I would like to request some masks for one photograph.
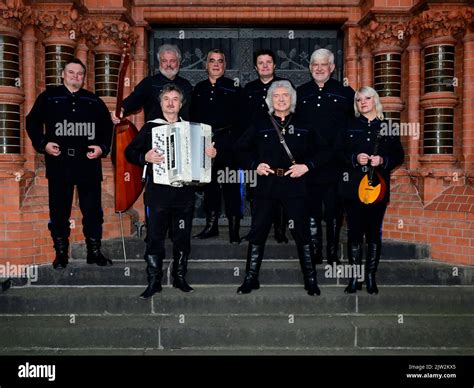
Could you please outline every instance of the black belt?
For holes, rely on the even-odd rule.
[[[63,147],[60,148],[61,152],[61,156],[62,155],[66,157],[85,157],[88,151],[86,147],[86,149],[82,148],[73,148],[67,147],[69,148]]]
[[[285,176],[284,174],[289,171],[289,169],[281,168],[271,168],[275,173],[276,176],[281,177]]]

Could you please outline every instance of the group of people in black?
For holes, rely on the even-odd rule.
[[[272,50],[260,50],[254,54],[254,63],[258,78],[241,88],[235,81],[225,77],[226,59],[222,51],[215,49],[208,53],[206,66],[208,78],[194,87],[178,74],[182,55],[176,46],[165,44],[158,51],[159,73],[145,78],[123,102],[121,117],[106,117],[99,99],[93,95],[82,98],[101,116],[100,136],[85,142],[86,150],[70,155],[68,141],[55,133],[54,123],[69,111],[73,121],[77,100],[85,93],[77,74],[74,79],[79,88],[71,89],[67,81],[70,66],[85,68],[81,63],[67,63],[64,73],[64,85],[57,88],[57,96],[40,96],[27,118],[27,130],[37,151],[46,154],[47,170],[57,159],[62,168],[78,163],[89,163],[108,153],[112,122],[118,124],[121,118],[144,109],[146,123],[124,152],[129,162],[143,166],[164,161],[162,155],[152,148],[151,128],[183,120],[188,120],[212,125],[213,143],[205,152],[213,161],[212,181],[204,187],[205,228],[194,238],[203,239],[219,235],[218,221],[223,195],[225,214],[229,222],[229,239],[231,243],[240,243],[240,222],[242,218],[242,199],[239,183],[217,181],[217,173],[223,169],[257,171],[257,185],[249,190],[252,220],[250,231],[246,238],[249,242],[245,278],[237,293],[246,294],[259,288],[259,271],[263,259],[265,243],[274,223],[276,241],[287,242],[285,230],[287,226],[295,241],[306,290],[309,295],[319,295],[315,265],[324,262],[322,222],[326,225],[326,258],[328,263],[340,264],[338,248],[340,230],[345,212],[348,229],[348,256],[350,265],[362,265],[364,235],[367,243],[366,280],[368,293],[378,293],[375,276],[380,259],[382,222],[389,197],[390,172],[403,161],[404,153],[397,136],[380,136],[383,114],[378,94],[368,86],[356,91],[330,77],[335,68],[333,53],[325,49],[316,50],[311,56],[309,68],[312,80],[295,89],[291,82],[275,76],[276,60]],[[165,256],[164,242],[169,228],[173,242],[173,286],[185,292],[194,291],[185,279],[190,248],[195,187],[174,187],[155,184],[148,169],[144,198],[147,229],[145,260],[147,264],[148,285],[141,297],[148,298],[161,290],[162,267]],[[52,196],[52,174],[47,173],[50,184],[50,228],[56,251],[55,267],[67,265],[68,218],[71,204],[59,205],[59,195]],[[111,262],[100,253],[101,219],[95,219],[96,230],[87,227],[92,212],[100,215],[100,179],[98,192],[93,190],[94,211],[85,195],[79,197],[84,217],[86,241],[100,241],[90,247],[90,262],[105,266]],[[375,169],[387,182],[386,195],[375,203],[362,203],[358,194],[359,183],[369,169]],[[353,276],[344,292],[352,293],[362,288],[359,279]],[[59,181],[65,188],[84,185],[73,173],[65,186],[63,177]],[[64,105],[63,111],[51,111],[59,103]],[[376,142],[378,153],[373,151]]]

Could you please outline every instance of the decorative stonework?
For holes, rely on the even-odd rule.
[[[472,25],[474,18],[472,9],[468,8],[464,9],[459,9],[448,11],[439,11],[431,10],[423,12],[411,20],[408,27],[408,33],[411,35],[418,35],[422,41],[429,38],[450,37],[454,37],[465,32],[469,25]]]
[[[107,44],[111,44],[121,47],[125,44],[131,45],[133,47],[137,40],[137,37],[127,23],[115,20],[111,21],[96,20],[92,20],[81,14],[79,10],[73,7],[69,10],[44,11],[35,9],[30,6],[24,6],[13,0],[9,0],[4,3],[0,3],[0,25],[18,30],[22,30],[25,26],[32,25],[42,32],[45,37],[49,36],[54,32],[61,32],[70,36],[74,39],[85,37],[86,41],[95,47],[98,43]]]
[[[372,51],[381,45],[389,46],[404,47],[407,41],[407,33],[406,33],[408,24],[407,22],[393,21],[378,21],[373,18],[366,26],[362,28],[360,32],[356,37],[357,46],[361,48],[368,45],[371,51]]]

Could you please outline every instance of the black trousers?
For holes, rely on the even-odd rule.
[[[50,219],[48,227],[51,232],[52,237],[69,237],[70,233],[70,220],[74,190],[75,185],[77,188],[80,208],[82,215],[83,234],[87,238],[102,239],[103,213],[101,203],[101,181],[95,181],[80,183],[75,183],[54,179],[49,179],[48,184]]]
[[[225,171],[225,167],[219,167],[213,166],[211,182],[204,187],[204,199],[203,204],[204,210],[208,215],[212,212],[220,213],[221,207],[221,197],[223,196],[224,200],[225,212],[226,217],[242,217],[242,199],[240,189],[240,183],[222,183],[218,182],[218,171]],[[237,171],[235,168],[233,171]]]
[[[256,197],[253,201],[253,212],[250,235],[248,239],[250,243],[257,245],[264,245],[266,241],[273,222],[273,216],[276,206],[280,204],[284,208],[288,221],[288,227],[297,245],[305,245],[310,243],[310,235],[309,220],[307,214],[305,198],[293,198],[271,199]]]
[[[345,207],[347,216],[348,234],[348,241],[351,243],[363,243],[364,235],[367,243],[381,243],[382,237],[382,230],[383,220],[387,205],[386,203],[379,203],[366,205],[357,200],[345,200]]]
[[[165,259],[166,255],[165,248],[165,242],[168,230],[171,229],[171,237],[173,244],[173,251],[179,251],[184,252],[187,256],[192,248],[190,243],[192,226],[193,212],[194,208],[193,204],[186,205],[180,204],[168,205],[170,206],[158,207],[145,206],[145,210],[147,229],[147,235],[145,240],[146,244],[146,254],[154,255],[158,255],[161,259]]]
[[[309,216],[320,222],[322,220],[329,222],[335,219],[338,219],[343,217],[344,210],[343,201],[338,194],[337,183],[329,183],[325,184],[313,185],[308,187],[309,193]]]

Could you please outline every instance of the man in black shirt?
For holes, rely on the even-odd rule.
[[[315,259],[317,263],[322,263],[322,237],[321,222],[324,218],[326,225],[327,259],[329,264],[335,263],[339,264],[338,252],[339,236],[343,218],[343,203],[337,195],[337,186],[341,168],[337,156],[341,150],[341,141],[343,132],[347,129],[348,122],[353,116],[354,97],[355,91],[350,87],[330,77],[335,68],[334,54],[326,49],[319,49],[312,53],[309,68],[313,79],[297,88],[297,113],[301,119],[305,121],[309,127],[314,128],[324,140],[334,156],[328,163],[312,171],[307,176],[310,202],[310,222],[313,247],[315,251]]]
[[[259,78],[246,84],[243,91],[242,115],[241,116],[243,130],[245,130],[259,118],[268,116],[268,107],[265,100],[266,99],[268,90],[272,83],[283,79],[275,75],[276,64],[274,51],[266,49],[262,49],[254,52],[254,66]],[[273,222],[275,233],[275,238],[279,243],[288,242],[285,232],[286,226],[286,219],[283,207],[278,203],[275,208],[273,215]],[[251,211],[253,217],[253,188],[247,185],[247,198],[251,204]]]
[[[218,182],[218,176],[231,176],[225,172],[234,172],[237,176],[238,165],[236,156],[233,150],[234,145],[241,133],[239,126],[239,106],[241,99],[241,88],[231,79],[224,77],[226,67],[225,54],[221,51],[216,49],[209,52],[207,58],[207,65],[208,79],[200,82],[195,87],[193,92],[191,110],[191,121],[212,125],[213,137],[218,154],[213,165],[211,182],[204,187],[204,210],[206,214],[206,226],[195,238],[204,239],[218,235],[218,218],[221,206],[221,191],[224,198],[226,216],[229,222],[229,235],[231,243],[240,243],[239,229],[242,216],[242,203],[240,191],[240,184],[236,182]]]
[[[105,258],[100,251],[102,234],[103,214],[101,203],[101,184],[102,178],[101,157],[105,157],[110,150],[113,126],[105,103],[96,95],[82,88],[86,70],[84,65],[79,59],[73,59],[65,65],[62,75],[64,84],[60,86],[49,88],[38,96],[32,109],[26,118],[26,129],[36,151],[45,155],[46,173],[48,181],[50,220],[48,225],[56,252],[56,257],[53,263],[54,268],[65,268],[68,263],[68,254],[70,230],[70,220],[74,188],[77,187],[81,212],[83,216],[83,230],[87,245],[87,263],[105,266],[112,263],[110,259]]]
[[[181,61],[181,51],[174,45],[165,44],[160,46],[157,55],[159,62],[159,73],[145,78],[137,85],[132,93],[123,101],[122,108],[122,116],[125,117],[143,108],[145,115],[145,122],[162,117],[162,111],[159,98],[164,86],[168,84],[173,84],[179,87],[183,92],[184,96],[183,105],[180,111],[180,116],[185,120],[189,119],[189,111],[192,89],[191,83],[178,75]],[[119,124],[120,120],[116,118],[114,113],[112,113],[112,118],[115,124]]]

